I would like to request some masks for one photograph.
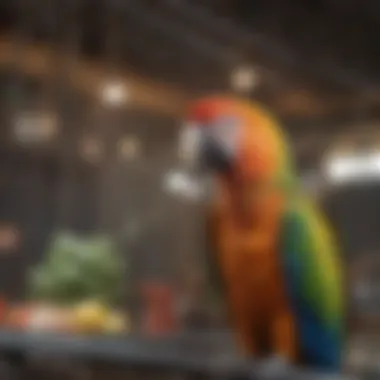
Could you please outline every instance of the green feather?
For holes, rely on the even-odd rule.
[[[302,267],[300,290],[301,297],[306,300],[311,308],[320,319],[328,326],[334,328],[343,329],[343,316],[344,312],[343,291],[342,266],[338,256],[338,249],[325,220],[315,207],[308,201],[304,199],[293,201],[290,210],[290,214],[295,228],[292,229],[292,236],[287,236],[288,242],[291,238],[299,248],[284,254],[289,254],[296,255],[295,259],[299,262],[301,269]]]

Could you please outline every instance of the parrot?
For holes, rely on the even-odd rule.
[[[206,251],[207,267],[217,289],[224,295],[234,331],[241,350],[248,358],[259,359],[274,357],[281,358],[291,365],[300,365],[323,372],[336,373],[341,371],[344,343],[344,311],[343,272],[337,244],[327,220],[323,213],[302,190],[289,144],[285,132],[275,118],[259,103],[226,95],[211,95],[191,102],[185,114],[179,140],[179,152],[189,171],[207,176],[213,180],[207,203],[207,237],[211,249]]]

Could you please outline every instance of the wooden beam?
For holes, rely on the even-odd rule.
[[[349,94],[345,95],[323,95],[310,91],[296,91],[298,90],[289,89],[280,91],[275,95],[270,103],[277,113],[284,118],[295,118],[316,119],[332,117],[337,114],[353,114],[355,110],[360,110],[363,106],[363,102],[356,97]]]
[[[66,51],[58,51],[61,61],[70,63],[63,75],[67,75],[67,79],[72,86],[78,90],[94,98],[98,97],[103,86],[109,81],[116,80],[126,87],[131,97],[125,105],[129,107],[137,107],[172,116],[176,116],[180,114],[187,100],[185,93],[161,83],[154,82],[136,75],[130,70],[126,68],[114,75],[107,69],[106,65],[94,61],[88,60],[75,56],[71,53]],[[27,44],[23,45],[20,52],[17,51],[19,43],[5,36],[0,37],[0,67],[16,68],[26,74],[36,77],[44,77],[52,72],[52,67],[53,57],[58,53],[53,49],[45,45]]]
[[[126,66],[115,74],[103,63],[87,59],[68,51],[58,51],[49,46],[41,44],[25,44],[20,47],[20,43],[7,35],[2,35],[0,39],[0,68],[15,68],[26,74],[36,77],[45,78],[52,74],[54,70],[54,63],[58,55],[61,62],[67,62],[67,67],[62,74],[67,76],[67,81],[76,89],[95,99],[100,98],[100,91],[106,83],[115,79],[127,88],[130,94],[130,98],[124,106],[144,109],[174,117],[181,117],[185,106],[190,99],[190,95],[173,86],[169,86],[163,83],[159,83],[137,75]],[[305,121],[322,117],[328,118],[338,112],[343,113],[354,110],[358,105],[358,99],[351,97],[343,97],[331,99],[323,99],[312,92],[301,92],[290,89],[278,92],[268,104],[278,115],[285,119],[294,118]],[[373,103],[379,103],[379,99],[372,97]]]

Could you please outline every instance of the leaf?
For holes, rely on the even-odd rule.
[[[47,260],[43,265],[35,268],[31,275],[31,284],[32,294],[37,297],[53,298],[57,302],[70,302],[91,298],[101,299],[107,302],[111,303],[118,299],[124,292],[126,280],[125,262],[120,255],[114,242],[108,235],[97,235],[86,238],[82,238],[66,233],[62,233],[55,236],[47,252]]]

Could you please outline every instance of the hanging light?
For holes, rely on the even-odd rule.
[[[49,142],[57,136],[58,132],[58,127],[59,121],[57,115],[51,113],[39,111],[31,111],[27,112],[22,112],[16,115],[13,126],[13,135],[18,144],[37,144]]]
[[[366,180],[380,179],[380,152],[373,152],[371,153],[356,155],[332,157],[326,164],[325,173],[328,180],[333,183],[339,183],[354,182]]]
[[[119,140],[118,145],[118,152],[119,156],[123,159],[130,160],[135,158],[139,155],[141,151],[141,147],[140,142],[135,136],[126,136]]]
[[[257,69],[250,66],[242,66],[234,69],[231,75],[231,85],[234,90],[240,92],[248,92],[254,90],[258,85],[260,81],[260,76]]]
[[[129,101],[130,96],[129,89],[120,81],[111,81],[104,84],[101,89],[101,99],[104,104],[110,106],[119,106]]]

